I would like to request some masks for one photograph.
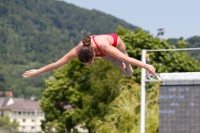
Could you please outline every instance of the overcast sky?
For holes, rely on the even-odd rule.
[[[166,32],[163,38],[178,38],[182,37],[186,39],[193,36],[200,36],[200,0],[96,0],[63,0],[70,3],[82,8],[90,9],[95,9],[114,16],[118,18],[122,19],[131,24],[142,28],[143,29],[148,31],[155,36],[157,33],[157,29],[164,28]]]

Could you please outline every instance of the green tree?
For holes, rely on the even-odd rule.
[[[44,92],[41,101],[42,110],[46,113],[46,119],[43,123],[42,127],[47,133],[50,127],[54,126],[58,132],[71,131],[75,125],[82,124],[92,133],[120,133],[122,132],[127,133],[131,132],[135,133],[139,133],[140,113],[140,82],[141,68],[137,67],[133,67],[135,71],[132,77],[128,77],[122,76],[121,72],[111,63],[99,59],[95,59],[95,63],[90,67],[85,67],[76,60],[74,60],[65,66],[58,70],[54,71],[54,78],[46,80],[46,85],[47,87]],[[151,62],[156,68],[158,73],[161,72],[186,72],[199,71],[200,67],[198,62],[190,57],[186,52],[181,51],[179,52],[161,52],[149,53]],[[140,60],[141,56],[141,49],[169,49],[176,48],[169,44],[169,40],[160,40],[159,38],[155,38],[148,33],[140,29],[135,32],[119,27],[117,31],[120,36],[124,41],[130,56]],[[147,107],[146,118],[147,123],[146,128],[147,133],[158,133],[158,105],[159,83],[148,83],[146,107]],[[65,110],[63,106],[68,104],[72,105],[73,110]],[[184,41],[179,41],[178,43],[180,47],[184,47],[187,43]]]
[[[69,131],[76,125],[80,124],[85,123],[88,129],[91,131],[93,130],[96,123],[96,119],[103,119],[103,117],[107,111],[107,106],[119,93],[119,89],[115,89],[120,87],[120,79],[122,76],[120,71],[112,64],[106,61],[102,61],[102,59],[95,59],[95,62],[92,67],[86,67],[77,60],[74,60],[65,66],[58,70],[54,72],[54,78],[46,81],[46,85],[47,87],[43,93],[43,96],[41,100],[41,105],[43,110],[46,114],[46,119],[43,123],[43,128],[47,133],[49,130],[47,125],[50,123],[54,123],[54,125],[58,132],[64,132],[63,130],[65,129]],[[73,110],[64,110],[64,105],[72,104]],[[60,124],[57,123],[59,120]],[[107,73],[103,72],[107,71]]]
[[[0,117],[0,129],[6,131],[15,133],[16,132],[17,133],[18,131],[19,123],[15,120],[11,122],[10,117],[6,116],[2,117]]]
[[[193,59],[184,51],[179,51],[181,52],[175,51],[177,52],[149,52],[150,60],[151,60],[151,64],[154,65],[158,73],[163,72],[196,72],[200,70],[199,66],[199,62],[197,60]],[[117,31],[117,32],[125,43],[127,48],[127,52],[130,56],[139,60],[141,60],[141,57],[142,49],[174,49],[175,47],[169,44],[170,40],[162,40],[161,42],[159,38],[155,38],[150,34],[146,32],[145,33],[142,29],[138,29],[138,30],[134,32],[127,29],[122,28],[124,27],[119,27]],[[134,75],[138,78],[136,79],[139,84],[140,80],[140,68],[134,66],[135,70],[135,74]],[[187,42],[183,41],[185,40],[179,40],[178,43],[179,47],[183,48],[187,46]]]

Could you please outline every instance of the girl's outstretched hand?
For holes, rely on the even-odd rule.
[[[29,77],[33,77],[37,75],[38,73],[37,74],[38,70],[36,69],[32,69],[34,70],[29,70],[25,72],[22,76],[26,78]]]
[[[152,65],[146,64],[146,67],[145,67],[151,74],[155,75],[156,74],[156,70]]]

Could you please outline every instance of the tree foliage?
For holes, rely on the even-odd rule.
[[[154,67],[155,65],[156,70],[158,73],[171,72],[196,72],[200,70],[199,66],[199,62],[197,60],[193,59],[184,51],[168,51],[164,52],[162,51],[160,52],[149,52],[150,62]],[[125,43],[127,48],[127,52],[130,56],[139,60],[141,60],[141,57],[142,49],[174,49],[175,47],[169,43],[171,39],[165,40],[161,40],[160,42],[160,39],[156,37],[155,38],[151,35],[150,34],[145,32],[141,29],[139,29],[135,32],[130,31],[130,30],[119,27],[117,32]],[[135,74],[133,75],[136,75],[137,79],[136,79],[139,84],[140,80],[140,68],[136,67],[138,68],[135,68]],[[180,48],[182,48],[186,47],[187,43],[187,42],[183,40],[180,40],[176,43],[178,44]]]
[[[6,116],[2,117],[0,117],[0,131],[1,131],[16,133],[18,132],[19,123],[15,120],[11,122],[10,117]]]
[[[49,130],[49,126],[45,126],[51,123],[55,126],[58,132],[64,132],[63,129],[69,131],[75,126],[79,124],[86,123],[87,127],[92,131],[94,129],[97,118],[103,119],[103,117],[107,111],[107,104],[111,102],[119,93],[120,83],[120,79],[122,76],[121,72],[112,64],[106,61],[102,61],[101,59],[96,59],[94,64],[91,68],[86,67],[77,60],[74,60],[60,69],[54,72],[54,78],[46,80],[46,85],[47,87],[43,93],[43,97],[41,100],[41,105],[43,110],[46,114],[46,119],[43,123],[43,128],[47,133]],[[65,106],[71,104],[74,110],[65,110]],[[57,125],[57,122],[59,122],[62,124]],[[107,71],[107,73],[104,72]]]
[[[199,48],[200,46],[200,36],[196,36],[189,38],[185,40],[186,42],[186,48]],[[193,58],[199,61],[200,63],[200,57],[199,50],[191,50],[186,52]],[[183,40],[183,38],[178,38],[180,39],[170,39],[170,44],[173,45],[178,48],[182,48],[178,45],[178,42]]]
[[[137,133],[139,132],[140,118],[140,78],[141,68],[133,66],[135,71],[133,75],[128,78],[122,75],[120,71],[112,64],[106,61],[102,61],[101,59],[96,59],[94,64],[89,68],[84,66],[76,60],[71,61],[70,63],[59,69],[54,72],[54,77],[46,81],[46,87],[41,100],[41,105],[43,110],[46,114],[45,120],[42,126],[47,133],[52,127],[55,127],[57,132],[71,131],[77,125],[81,124],[88,129],[90,133],[131,133],[129,132]],[[123,28],[124,27],[119,27],[117,32],[125,43],[127,48],[127,51],[130,56],[140,60],[141,56],[141,49],[172,49],[176,47],[169,45],[169,40],[161,40],[140,29],[134,32]],[[199,62],[193,59],[184,51],[179,52],[159,52],[149,53],[151,62],[156,68],[158,73],[162,72],[187,72],[200,71]],[[147,109],[146,116],[146,133],[158,133],[158,108],[159,83],[149,83],[147,87],[147,98],[146,105]],[[64,107],[69,104],[74,108],[71,110],[66,110]],[[186,41],[179,41],[178,44],[184,48]]]

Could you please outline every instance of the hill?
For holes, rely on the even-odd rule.
[[[115,17],[96,10],[87,10],[62,1],[50,0],[0,0],[0,57],[0,90],[11,90],[16,97],[28,97],[32,95],[41,96],[41,93],[44,87],[44,79],[51,75],[52,71],[36,77],[33,80],[29,79],[23,79],[21,75],[27,70],[41,67],[47,64],[55,61],[61,57],[73,47],[86,35],[106,33],[115,32],[119,25],[127,29],[136,30],[137,27]]]
[[[186,48],[200,48],[200,36],[194,36],[192,37],[191,37],[185,40],[187,43]],[[191,51],[187,51],[190,56],[194,58],[200,62],[200,51],[198,50],[193,50]],[[174,39],[170,39],[170,44],[173,45],[178,48],[177,42],[179,41],[177,40],[183,40],[183,38],[178,38],[180,39],[172,38]]]
[[[127,29],[135,31],[138,27],[132,25],[120,19],[97,10],[88,10],[62,1],[50,0],[0,0],[0,65],[0,91],[8,90],[13,91],[15,97],[25,97],[27,98],[33,95],[40,97],[44,87],[44,80],[50,76],[52,72],[45,73],[32,79],[23,79],[21,75],[27,70],[35,68],[39,68],[45,65],[55,61],[60,58],[65,54],[73,47],[86,35],[106,33],[115,32],[118,26],[121,26]],[[199,47],[200,45],[199,37],[193,37],[185,41],[189,41],[187,47]],[[178,39],[171,39],[171,44],[175,46]],[[192,55],[200,59],[199,52]]]

